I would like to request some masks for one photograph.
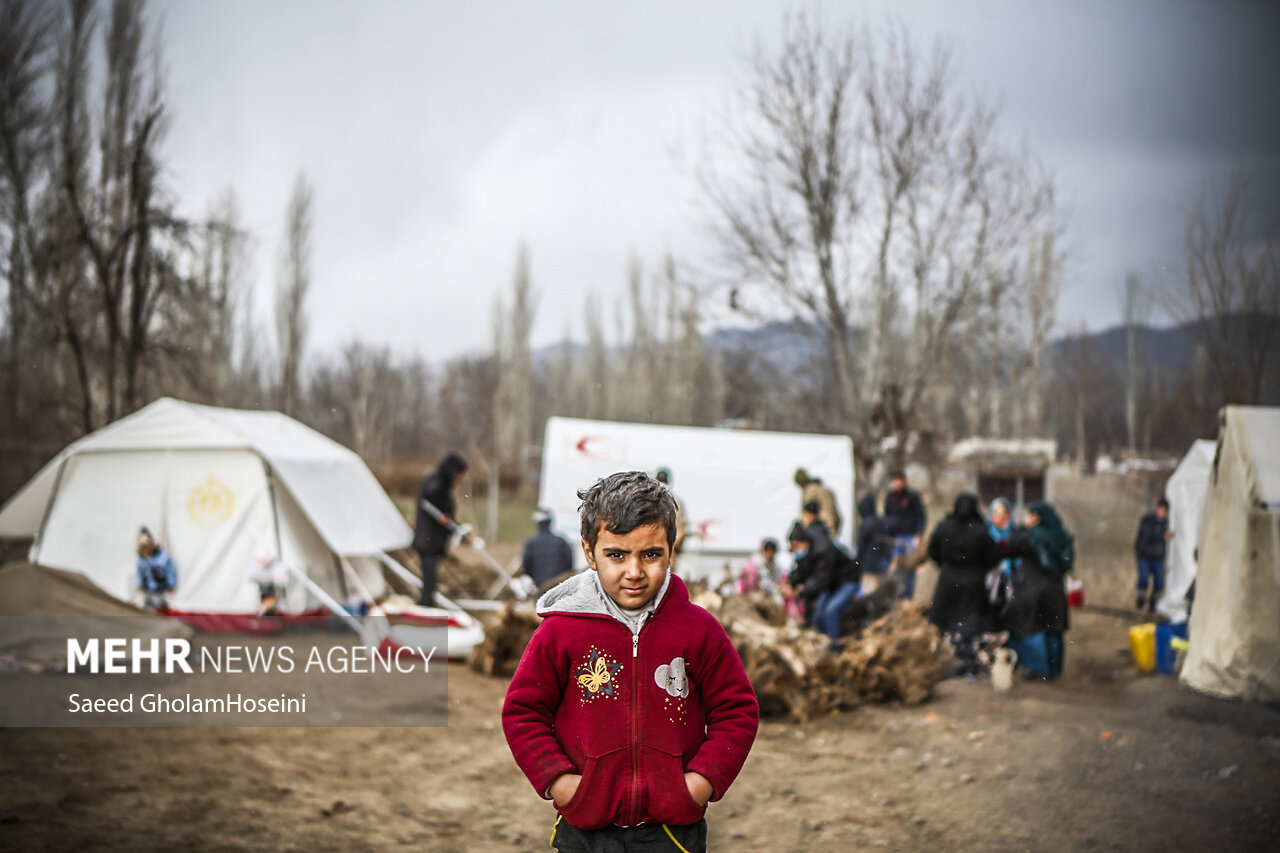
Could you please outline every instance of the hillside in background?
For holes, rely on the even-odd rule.
[[[750,355],[753,362],[767,365],[774,372],[782,376],[806,370],[824,351],[825,345],[820,332],[814,325],[797,320],[771,322],[752,327],[729,327],[713,330],[703,335],[703,343],[710,350],[725,356]],[[1198,334],[1197,323],[1169,327],[1142,325],[1137,327],[1136,347],[1140,363],[1147,367],[1160,366],[1166,375],[1176,375],[1191,367],[1194,361]],[[1126,365],[1126,328],[1120,325],[1093,332],[1083,332],[1083,339],[1092,357],[1100,362],[1100,366],[1117,375],[1122,375]],[[549,360],[564,358],[567,346],[570,357],[575,359],[585,354],[586,346],[576,343],[559,343],[542,347],[533,354],[534,364],[542,365]],[[1050,345],[1047,357],[1050,367],[1065,359],[1068,346],[1074,347],[1082,337],[1079,333],[1059,334]],[[860,346],[861,334],[855,329],[854,347]]]
[[[824,342],[814,326],[798,321],[768,323],[757,327],[739,327],[714,330],[703,337],[707,347],[722,354],[749,352],[783,374],[801,369],[824,351]],[[1137,331],[1137,350],[1140,361],[1146,365],[1158,364],[1175,374],[1191,366],[1195,356],[1196,336],[1193,324],[1175,327],[1138,326]],[[1126,330],[1122,325],[1095,332],[1085,332],[1084,339],[1090,352],[1112,371],[1122,372],[1126,364]],[[1077,342],[1080,335],[1059,335],[1050,346],[1048,358],[1051,365],[1061,360],[1066,346]]]

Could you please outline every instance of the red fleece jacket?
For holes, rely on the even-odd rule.
[[[541,796],[562,773],[579,773],[583,777],[574,797],[560,811],[568,822],[582,829],[647,823],[688,824],[700,820],[705,810],[690,797],[683,775],[687,770],[702,774],[714,787],[713,800],[720,800],[741,769],[758,729],[759,707],[738,654],[718,621],[704,609],[692,604],[683,581],[673,576],[660,603],[634,639],[629,627],[606,613],[556,611],[554,601],[527,647],[505,698],[503,728],[516,762]]]

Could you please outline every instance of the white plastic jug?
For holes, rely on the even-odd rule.
[[[1002,647],[994,651],[991,666],[992,681],[993,687],[996,691],[1009,691],[1013,685],[1013,676],[1018,656],[1014,650]]]

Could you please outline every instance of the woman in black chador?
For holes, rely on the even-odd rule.
[[[940,568],[940,578],[927,616],[951,641],[961,665],[959,675],[976,675],[980,670],[973,651],[972,640],[978,635],[991,630],[990,606],[985,581],[986,573],[1000,561],[1001,555],[980,514],[977,496],[964,492],[956,500],[953,512],[935,528],[928,545],[928,555]]]

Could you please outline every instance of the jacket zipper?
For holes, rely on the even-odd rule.
[[[632,718],[632,738],[629,746],[632,754],[631,800],[627,823],[628,826],[636,826],[639,818],[640,764],[640,752],[641,720],[640,716],[638,650],[639,635],[649,620],[645,617],[638,630],[632,633],[632,653],[633,661],[631,682]]]

